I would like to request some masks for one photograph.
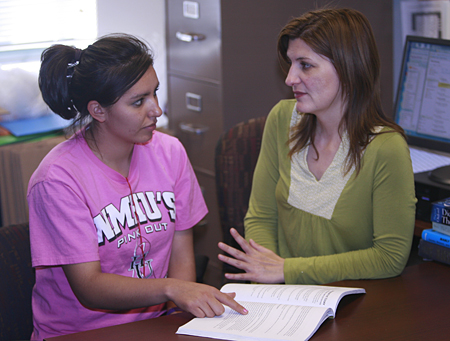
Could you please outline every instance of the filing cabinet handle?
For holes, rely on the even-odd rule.
[[[179,125],[180,129],[184,132],[198,135],[206,133],[209,129],[209,127],[204,125],[198,124],[189,123],[181,122]]]
[[[180,31],[176,32],[176,36],[178,40],[186,42],[200,41],[206,39],[206,36],[202,34],[195,33],[191,33],[179,32]]]

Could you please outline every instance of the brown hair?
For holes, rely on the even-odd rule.
[[[346,160],[346,173],[354,166],[358,174],[360,170],[362,153],[376,133],[374,131],[375,126],[388,126],[405,137],[403,129],[386,116],[381,106],[380,91],[380,60],[374,36],[369,22],[363,14],[355,10],[346,8],[340,9],[325,8],[309,12],[297,18],[292,19],[281,31],[278,38],[278,51],[280,60],[290,64],[287,52],[290,41],[300,38],[316,53],[327,58],[333,63],[341,83],[343,100],[347,102],[346,108],[339,126],[339,132],[346,128],[349,138],[350,147]],[[316,116],[306,113],[301,121],[293,128],[289,143],[295,143],[289,154],[291,156],[311,143],[315,150],[314,139],[316,124]]]

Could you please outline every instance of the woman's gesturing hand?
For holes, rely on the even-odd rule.
[[[221,254],[218,255],[219,260],[236,267],[245,271],[245,273],[233,274],[229,273],[225,274],[226,279],[252,281],[262,283],[284,283],[284,259],[276,254],[272,251],[258,244],[252,240],[248,242],[233,228],[229,231],[233,237],[241,247],[243,251],[238,250],[222,242],[218,244],[219,248],[231,256],[231,257]]]

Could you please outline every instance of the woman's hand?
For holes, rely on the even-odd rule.
[[[222,254],[218,255],[219,260],[245,271],[245,273],[235,274],[229,273],[225,274],[226,279],[252,281],[262,283],[284,283],[284,259],[279,256],[272,251],[258,244],[251,239],[248,243],[234,228],[230,228],[230,232],[233,237],[240,246],[244,252],[236,249],[224,243],[220,242],[217,246],[222,250],[233,257],[229,257]]]
[[[215,288],[202,284],[195,283],[195,265],[193,243],[193,232],[191,228],[187,230],[176,231],[174,236],[171,256],[169,266],[167,292],[169,299],[173,300],[167,304],[167,309],[177,306],[183,310],[187,311],[198,317],[212,317],[223,314],[225,310],[222,304],[224,304],[242,314],[246,314],[248,311],[234,300],[235,294],[226,294],[221,292]]]
[[[224,313],[225,309],[223,305],[226,305],[239,313],[244,315],[249,312],[241,305],[234,300],[235,293],[223,293],[214,287],[202,284],[191,282],[167,279],[169,282],[167,295],[177,306],[183,310],[191,313],[197,317],[211,317],[218,316]]]

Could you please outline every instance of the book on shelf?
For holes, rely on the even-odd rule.
[[[450,248],[450,236],[447,235],[439,232],[432,229],[426,229],[422,231],[422,239],[426,241]]]
[[[221,292],[236,292],[235,299],[248,310],[248,315],[242,315],[226,306],[224,314],[211,318],[195,318],[178,329],[177,334],[183,334],[229,340],[287,340],[296,341],[309,339],[327,318],[334,318],[339,303],[345,295],[366,293],[364,288],[357,288],[305,285],[285,285],[241,284],[230,283],[223,286]]]
[[[448,236],[450,236],[450,225],[442,224],[443,223],[432,222],[432,229],[435,231],[439,232]]]
[[[436,261],[450,265],[450,248],[440,245],[429,242],[422,239],[419,241],[418,252],[419,256],[426,260],[431,260]]]
[[[443,224],[450,225],[450,198],[448,198],[438,201],[432,203],[431,218],[430,217],[431,222],[434,222]]]

